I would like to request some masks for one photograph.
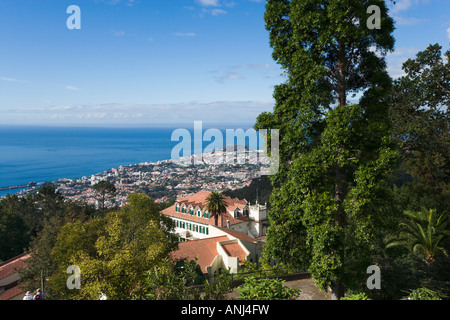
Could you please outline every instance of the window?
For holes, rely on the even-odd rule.
[[[209,219],[209,213],[205,211],[204,216],[205,218]]]
[[[198,210],[197,212],[197,216],[200,217],[201,217],[201,210]]]
[[[210,228],[206,227],[206,235],[210,234],[209,233],[209,229]]]
[[[239,209],[236,209],[234,213],[234,218],[239,218]]]

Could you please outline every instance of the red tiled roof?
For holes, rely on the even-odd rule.
[[[221,245],[227,254],[231,257],[238,257],[239,261],[240,262],[241,262],[246,259],[247,255],[247,252],[243,250],[243,249],[240,244],[237,241],[232,243],[221,244]]]
[[[17,272],[16,269],[20,268],[26,265],[26,264],[23,260],[29,259],[30,255],[25,253],[15,257],[0,264],[0,279],[6,278],[7,277]]]
[[[9,300],[23,293],[25,291],[22,289],[17,285],[5,291],[0,294],[0,301]]]
[[[225,200],[228,205],[227,212],[222,215],[223,219],[223,225],[221,225],[222,220],[219,216],[218,222],[219,226],[224,226],[226,225],[227,220],[229,220],[231,225],[239,223],[250,220],[248,216],[243,217],[241,213],[238,218],[234,218],[234,216],[228,212],[229,211],[235,212],[233,211],[237,208],[242,210],[247,204],[247,200],[240,200],[236,198],[225,197]],[[176,212],[175,207],[177,205],[173,205],[167,208],[162,211],[163,214],[177,218],[210,225],[215,225],[214,218],[210,215],[209,219],[202,217],[198,217],[197,214],[191,215],[188,213]],[[189,204],[192,204],[194,208],[197,206],[203,210],[207,203],[207,198],[211,193],[207,191],[202,190],[193,195],[179,198],[176,202],[189,206]]]
[[[211,266],[214,260],[219,254],[217,250],[217,243],[220,243],[220,244],[228,256],[234,257],[238,257],[240,263],[247,257],[247,253],[235,239],[231,244],[229,240],[232,240],[227,236],[220,236],[216,237],[192,240],[179,243],[179,249],[171,253],[173,260],[186,258],[189,260],[193,260],[197,259],[197,263],[200,267],[203,273],[207,273],[207,267]],[[229,242],[229,243],[222,243],[220,242]]]
[[[250,236],[237,231],[226,228],[217,228],[224,232],[230,235],[235,238],[242,240],[243,240],[250,242],[254,242],[258,241],[254,238]]]
[[[31,255],[24,253],[0,264],[0,280],[4,279],[17,273],[17,270],[27,265],[24,260],[28,259]],[[0,300],[8,300],[15,297],[19,295],[24,292],[17,284],[17,280],[14,280],[14,282],[6,284],[6,290],[0,294]]]
[[[215,257],[219,255],[217,251],[217,242],[229,240],[228,236],[221,236],[215,237],[202,239],[192,240],[179,243],[179,249],[171,253],[173,259],[181,259],[186,258],[189,260],[193,260],[198,259],[197,262],[203,272],[206,273],[208,272],[206,268],[211,265]]]

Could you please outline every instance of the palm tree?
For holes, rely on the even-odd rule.
[[[211,193],[207,198],[206,210],[215,218],[215,226],[218,226],[218,219],[219,215],[223,218],[222,214],[226,212],[227,204],[225,200],[225,196],[218,192],[211,192]],[[223,221],[221,221],[222,223],[222,227],[223,225]]]
[[[432,209],[429,210],[423,209],[420,211],[405,211],[404,213],[405,219],[400,223],[398,235],[389,239],[386,247],[401,246],[407,246],[414,254],[418,254],[422,256],[427,264],[434,262],[440,253],[447,255],[446,249],[442,246],[443,240],[450,235],[449,222],[449,216],[446,212],[439,215],[437,215],[436,210]]]

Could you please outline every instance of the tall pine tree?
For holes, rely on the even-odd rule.
[[[331,288],[333,300],[344,296],[346,286],[354,285],[355,280],[363,281],[367,267],[372,264],[371,253],[377,225],[382,217],[379,210],[386,186],[386,177],[399,158],[389,133],[388,107],[386,97],[392,82],[386,71],[385,55],[394,48],[393,21],[388,15],[385,0],[268,0],[265,15],[266,28],[270,33],[270,44],[273,49],[273,58],[285,70],[287,81],[275,87],[274,96],[276,102],[273,112],[260,114],[255,125],[256,129],[280,129],[280,165],[278,173],[271,177],[273,186],[266,250],[271,257],[288,264],[308,269],[319,286],[324,289]],[[368,27],[367,20],[373,18],[370,5],[376,5],[380,13],[380,29]]]

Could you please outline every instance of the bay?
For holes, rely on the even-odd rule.
[[[170,159],[172,149],[177,142],[171,142],[171,135],[174,129],[166,127],[158,128],[117,128],[71,127],[38,127],[0,126],[0,187],[5,187],[26,184],[32,181],[37,182],[45,182],[65,178],[73,179],[91,175],[124,165],[148,162],[153,162]],[[0,196],[18,191],[18,190],[0,191]]]
[[[14,126],[0,125],[0,187],[5,187],[23,185],[33,181],[38,183],[51,181],[63,178],[74,179],[92,175],[106,170],[124,165],[152,162],[171,159],[171,151],[180,141],[171,141],[172,134],[177,128],[168,124],[163,126],[153,127],[72,127]],[[8,194],[12,194],[20,190],[12,190],[0,191],[0,197]],[[183,127],[190,132],[192,138],[194,138],[193,124]],[[219,127],[224,137],[227,129]],[[210,143],[203,141],[203,148]],[[243,128],[239,126],[234,128],[229,129]],[[244,126],[244,130],[249,128]]]

